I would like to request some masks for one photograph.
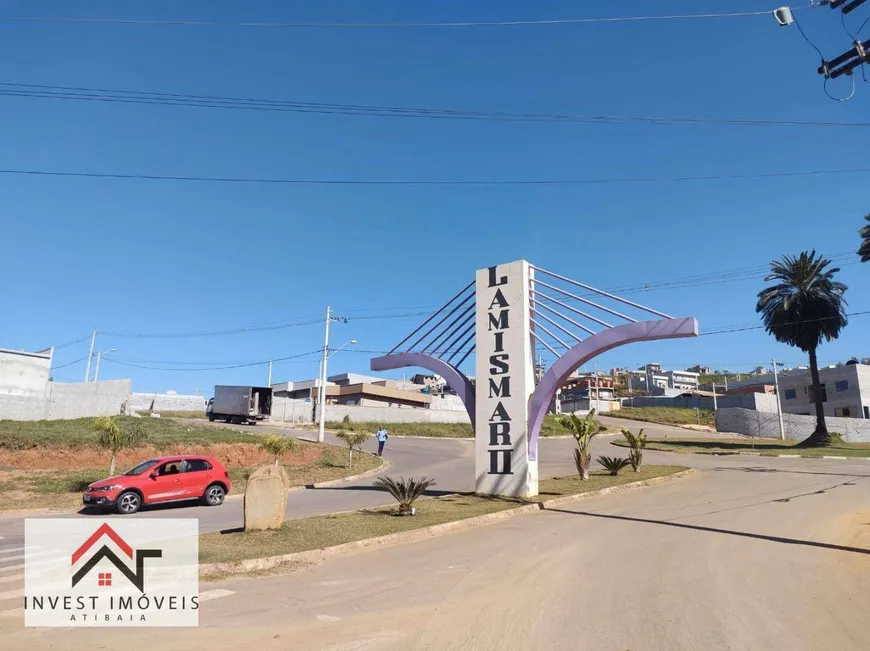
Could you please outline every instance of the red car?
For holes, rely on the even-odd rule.
[[[204,505],[215,506],[222,504],[232,485],[227,470],[217,459],[195,455],[181,455],[147,460],[121,475],[94,482],[88,486],[83,496],[83,505],[115,510],[121,514],[131,514],[137,512],[143,504],[154,504],[197,499]]]

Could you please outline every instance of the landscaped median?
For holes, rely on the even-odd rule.
[[[684,439],[649,439],[644,449],[680,453],[693,453],[718,455],[747,454],[770,456],[825,457],[870,457],[870,443],[851,443],[836,441],[830,445],[821,447],[806,447],[798,446],[798,442],[773,439],[729,438],[707,438],[697,439],[688,438]],[[611,444],[620,447],[629,447],[625,440],[618,439],[611,441]]]
[[[436,534],[485,524],[508,517],[534,512],[563,502],[661,482],[691,472],[684,466],[642,466],[638,473],[629,471],[613,477],[604,471],[592,473],[589,480],[581,481],[578,475],[540,481],[540,495],[527,500],[481,496],[470,494],[452,494],[416,502],[416,516],[397,517],[395,506],[286,521],[281,529],[246,533],[238,530],[205,534],[200,537],[201,574],[205,577],[230,573],[257,571],[287,564],[314,562],[365,548],[419,540]]]

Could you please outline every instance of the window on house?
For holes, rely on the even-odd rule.
[[[851,409],[848,407],[844,407],[840,408],[835,408],[835,417],[851,417]]]
[[[835,388],[837,392],[842,392],[848,390],[849,386],[847,380],[843,380],[841,381],[836,381],[835,384]]]
[[[784,393],[785,395],[785,399],[789,400],[796,399],[797,396],[796,389],[786,389]]]
[[[821,396],[821,402],[827,402],[827,396],[826,385],[824,384],[820,384]],[[808,388],[808,392],[811,402],[815,402],[815,395],[812,384]]]

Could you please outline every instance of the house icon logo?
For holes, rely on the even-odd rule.
[[[72,567],[83,558],[88,557],[87,561],[73,575],[71,580],[74,587],[87,577],[101,560],[106,559],[110,562],[141,592],[145,593],[144,578],[144,566],[146,558],[158,558],[163,556],[162,549],[142,549],[134,550],[121,536],[116,533],[108,523],[104,523],[72,554],[70,567]],[[127,561],[116,554],[112,547],[104,543],[98,547],[104,536],[109,538],[124,555],[129,558],[130,562],[135,564],[135,571],[131,569]],[[112,586],[112,572],[97,572],[97,585],[101,587]]]

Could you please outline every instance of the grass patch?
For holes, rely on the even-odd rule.
[[[470,424],[464,423],[390,423],[368,422],[326,422],[326,428],[332,430],[347,430],[352,429],[374,433],[382,424],[391,435],[398,436],[469,438],[474,438],[474,432]],[[546,414],[540,432],[541,437],[570,435],[570,430],[562,426],[559,416],[552,414]]]
[[[69,509],[81,507],[81,494],[89,484],[107,477],[107,469],[103,467],[71,470],[12,470],[0,471],[0,511],[31,509]],[[343,450],[334,446],[325,446],[323,452],[317,459],[304,465],[284,465],[291,486],[300,486],[341,479],[348,476],[359,474],[379,467],[383,464],[380,458],[366,454],[355,455],[353,469],[347,469],[347,457]],[[232,484],[231,494],[240,494],[244,492],[247,479],[256,467],[230,467],[228,470]],[[299,445],[317,446],[298,441]],[[126,471],[127,467],[121,467],[118,472]]]
[[[412,517],[396,517],[394,507],[389,507],[287,521],[280,530],[255,532],[211,533],[200,536],[200,561],[204,563],[226,562],[312,550],[379,536],[406,531],[515,508],[528,504],[566,495],[588,492],[608,487],[675,473],[686,469],[681,466],[644,466],[638,474],[630,471],[613,477],[603,471],[594,471],[588,481],[581,481],[577,476],[543,480],[540,485],[541,495],[530,500],[485,497],[468,494],[454,495],[422,500],[416,503],[417,515]],[[385,492],[385,501],[390,498]]]
[[[92,447],[96,445],[96,432],[92,429],[92,418],[42,421],[16,421],[4,420],[0,421],[0,448],[18,450],[39,447]],[[133,421],[145,429],[147,436],[147,444],[157,446],[190,443],[198,444],[251,442],[256,434],[225,428],[210,427],[196,423],[181,423],[170,418],[148,418],[118,417],[122,427]]]
[[[607,417],[630,419],[641,421],[672,425],[697,425],[700,415],[700,424],[715,427],[715,416],[712,410],[696,410],[688,408],[670,407],[624,407],[618,410],[605,413]]]
[[[727,454],[737,454],[745,452],[756,452],[766,456],[785,455],[812,456],[816,457],[827,456],[870,457],[870,443],[856,443],[836,442],[828,446],[818,448],[796,447],[798,442],[769,439],[731,439],[706,439],[678,439],[648,440],[646,449],[682,453]],[[625,440],[615,440],[610,443],[620,447],[628,447]]]

